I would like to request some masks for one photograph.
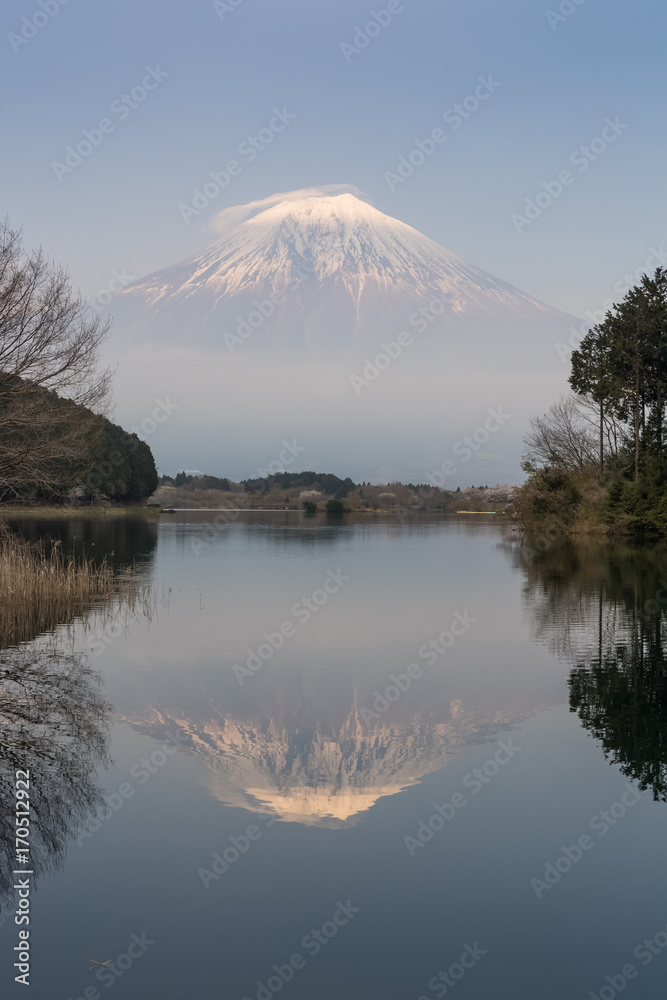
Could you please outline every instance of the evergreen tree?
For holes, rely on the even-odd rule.
[[[628,441],[632,441],[634,477],[638,481],[641,472],[649,471],[645,460],[648,455],[661,468],[663,456],[664,396],[667,383],[667,271],[659,267],[652,278],[645,275],[640,283],[629,291],[621,303],[613,306],[603,322],[592,329],[584,338],[578,350],[573,352],[570,384],[575,392],[592,400],[599,408],[599,450],[600,472],[604,473],[604,441],[606,416],[611,415],[627,424]]]

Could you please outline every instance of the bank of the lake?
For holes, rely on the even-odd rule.
[[[517,490],[510,512],[515,523],[527,534],[545,534],[559,536],[605,536],[621,538],[667,538],[667,492],[662,484],[647,477],[631,480],[618,476],[601,479],[597,466],[574,471],[554,466],[533,471],[524,485]]]
[[[40,506],[29,504],[5,504],[0,506],[0,520],[11,520],[17,518],[55,519],[60,518],[66,519],[75,517],[96,518],[112,518],[158,517],[163,509],[157,505],[129,506],[105,506],[95,505],[65,506]]]

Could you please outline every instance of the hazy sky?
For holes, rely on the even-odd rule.
[[[664,91],[667,9],[655,0],[389,0],[204,0],[186,3],[165,0],[5,0],[2,9],[5,155],[0,166],[5,207],[13,224],[23,226],[27,245],[42,243],[49,254],[68,265],[74,282],[91,298],[108,288],[116,274],[135,279],[180,259],[214,239],[212,219],[229,208],[283,192],[323,185],[356,185],[383,212],[394,215],[478,266],[568,313],[583,316],[616,296],[633,273],[661,262],[649,255],[666,244]],[[521,438],[530,417],[566,387],[567,364],[554,354],[553,384],[493,379],[495,375],[455,378],[436,371],[433,388],[415,380],[414,426],[407,427],[396,403],[408,384],[386,381],[358,436],[362,408],[346,398],[347,379],[323,408],[331,376],[297,372],[277,390],[270,370],[239,376],[225,360],[183,358],[177,366],[168,355],[126,359],[118,369],[117,420],[131,427],[151,413],[157,394],[179,398],[180,411],[149,438],[161,471],[197,467],[235,477],[254,474],[278,453],[284,440],[309,429],[304,465],[367,478],[401,475],[418,480],[450,454],[454,440],[475,427],[489,406],[508,405],[517,416],[488,452],[460,471],[460,482],[518,480]],[[226,187],[205,188],[214,172]],[[195,187],[211,194],[193,203]],[[282,399],[292,408],[277,412]]]
[[[211,239],[203,230],[214,214],[227,207],[296,188],[341,183],[358,185],[379,209],[402,219],[465,258],[556,306],[579,315],[600,306],[623,275],[645,265],[651,247],[665,241],[664,167],[667,137],[664,127],[664,45],[667,11],[659,0],[543,0],[377,0],[236,0],[232,3],[112,0],[41,0],[4,0],[1,13],[5,51],[2,67],[5,149],[1,170],[5,204],[13,223],[24,225],[27,243],[43,242],[49,253],[69,264],[75,282],[91,296],[107,286],[114,268],[137,277],[180,258]],[[237,154],[240,143],[270,123],[274,107],[297,116],[253,159],[241,157],[242,172],[187,225],[178,206]],[[479,77],[491,77],[495,90],[412,175],[392,191],[384,175],[442,123],[443,113],[475,92]],[[575,178],[540,216],[519,234],[510,218],[565,168]],[[59,181],[52,165],[106,117],[113,127],[85,159]],[[625,126],[587,168],[569,163],[572,152],[601,136],[607,117]],[[373,9],[384,23],[388,5],[394,12],[357,53],[340,45],[353,45],[356,27],[371,22]],[[147,66],[164,75],[134,108],[121,102],[146,76]],[[37,31],[21,19],[36,17]]]

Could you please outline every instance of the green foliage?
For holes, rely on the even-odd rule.
[[[262,494],[268,491],[269,487],[269,481],[263,477],[259,479],[255,479],[245,480],[243,483],[244,491],[249,494]]]
[[[160,485],[172,485],[178,488],[186,486],[196,489],[209,490],[213,489],[228,492],[231,487],[228,479],[207,475],[188,475],[182,470],[172,480],[165,476],[160,478]]]
[[[244,491],[249,494],[263,494],[271,491],[274,487],[281,490],[290,488],[311,489],[327,494],[332,494],[338,499],[344,499],[356,485],[349,477],[343,480],[332,474],[318,473],[310,471],[303,472],[286,472],[278,473],[265,477],[242,481]]]
[[[139,439],[137,435],[125,432],[122,427],[105,420],[98,429],[92,445],[91,456],[94,460],[91,470],[82,482],[89,499],[105,498],[115,503],[140,503],[154,493],[158,484],[158,477],[152,453],[148,445]]]
[[[291,488],[314,489],[327,494],[334,494],[341,491],[343,496],[347,495],[356,485],[351,478],[342,479],[332,474],[326,474],[309,471],[295,473],[285,472],[274,474],[258,482],[266,482],[269,489],[276,485],[281,488]]]
[[[582,485],[595,467],[587,456],[577,478],[555,467],[539,468],[533,460],[525,460],[522,466],[529,477],[515,505],[518,518],[525,527],[538,526],[559,515],[562,524],[572,523],[585,507],[592,520],[611,531],[657,536],[667,534],[667,453],[665,449],[665,395],[667,391],[667,269],[658,268],[652,278],[647,275],[584,337],[578,350],[572,353],[570,384],[573,390],[594,404],[599,414],[599,434],[598,494],[591,490],[582,503]],[[546,424],[547,437],[554,430]]]
[[[589,397],[600,409],[601,449],[604,442],[603,424],[605,415],[611,415],[626,425],[625,434],[633,449],[634,478],[638,479],[642,473],[651,475],[652,465],[663,458],[665,393],[667,389],[667,270],[659,267],[651,279],[645,274],[640,283],[628,292],[622,302],[613,306],[602,323],[593,328],[583,339],[579,348],[572,353],[570,383],[575,392]]]
[[[39,433],[52,437],[57,444],[58,436],[76,436],[76,457],[54,457],[34,471],[32,480],[25,479],[19,471],[14,479],[9,479],[4,499],[39,504],[92,503],[103,500],[118,504],[142,504],[156,489],[159,481],[151,449],[133,433],[128,433],[108,419],[54,393],[35,388],[49,414],[48,424]],[[51,450],[57,456],[57,446]]]
[[[287,471],[237,482],[211,476],[189,476],[183,471],[172,477],[160,476],[160,487],[172,488],[158,497],[165,506],[201,506],[208,499],[207,507],[226,503],[227,499],[215,495],[223,490],[232,494],[238,504],[255,509],[262,507],[269,509],[286,506],[293,508],[305,509],[303,501],[309,501],[311,510],[324,510],[328,499],[339,501],[342,507],[331,505],[330,510],[346,510],[404,506],[408,509],[443,509],[444,503],[453,497],[453,493],[427,484],[412,484],[409,488],[398,482],[390,484],[396,493],[380,493],[381,487],[366,483],[358,487],[350,477],[342,478],[330,473],[307,471]],[[176,489],[180,491],[174,495],[170,492]]]
[[[535,471],[527,482],[519,491],[514,503],[514,515],[524,529],[529,532],[543,530],[556,525],[562,528],[571,525],[575,518],[582,499],[582,494],[574,476],[571,472],[557,468],[546,468]]]
[[[329,498],[326,503],[325,508],[327,514],[343,514],[346,509],[342,499],[335,497]]]
[[[667,494],[661,486],[645,477],[641,477],[638,481],[630,481],[619,478],[613,481],[608,490],[603,512],[608,524],[632,534],[659,536],[667,534]]]

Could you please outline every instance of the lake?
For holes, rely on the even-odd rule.
[[[156,589],[152,609],[129,616],[116,606],[2,656],[4,730],[29,742],[35,859],[42,872],[30,901],[31,997],[36,1000],[107,996],[129,1000],[272,1000],[417,1000],[451,995],[462,1000],[663,999],[667,974],[667,803],[667,664],[664,653],[667,555],[666,547],[558,540],[536,555],[515,544],[497,518],[370,515],[327,520],[293,512],[247,512],[226,520],[213,513],[179,512],[156,519],[26,519],[13,525],[31,537],[59,538],[71,549],[113,554],[120,567],[131,563]],[[4,892],[0,949],[3,998],[25,995],[13,978],[16,898]],[[3,746],[3,874],[11,886],[13,803],[6,798],[13,751]],[[36,724],[28,712],[35,705],[49,724]]]

